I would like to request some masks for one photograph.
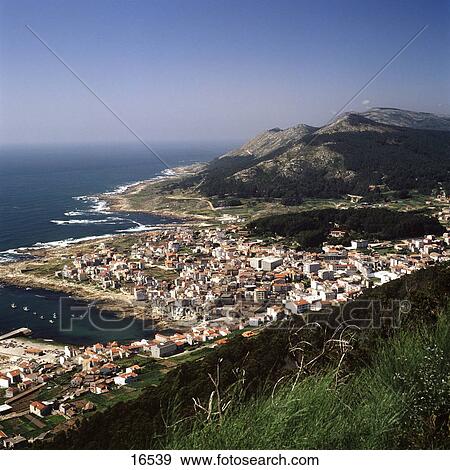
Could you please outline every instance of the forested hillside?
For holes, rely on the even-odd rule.
[[[441,235],[445,230],[437,219],[420,214],[409,212],[398,212],[380,208],[362,208],[358,209],[325,209],[275,215],[261,218],[249,223],[248,227],[251,232],[258,236],[276,236],[287,237],[298,242],[302,248],[320,248],[322,243],[326,241],[331,230],[337,227],[347,232],[344,243],[348,243],[351,238],[365,238],[369,240],[392,240],[404,238],[412,238],[430,234]]]

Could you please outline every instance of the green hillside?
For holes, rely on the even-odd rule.
[[[393,211],[380,208],[340,209],[324,209],[268,216],[257,219],[248,224],[248,228],[257,236],[275,236],[288,237],[295,240],[304,248],[318,248],[327,240],[330,230],[337,226],[347,232],[345,243],[349,243],[350,238],[365,238],[369,240],[390,240],[419,237],[430,234],[441,235],[445,230],[437,219],[417,213]]]

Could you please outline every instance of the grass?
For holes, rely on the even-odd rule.
[[[9,436],[13,436],[19,434],[26,438],[30,438],[35,437],[45,432],[50,430],[57,425],[65,421],[64,417],[57,415],[52,415],[42,418],[34,416],[34,418],[43,423],[45,427],[39,427],[37,426],[25,416],[14,418],[0,422],[2,430]]]
[[[137,398],[139,394],[139,391],[128,386],[122,386],[124,387],[117,388],[107,393],[98,395],[89,392],[83,396],[83,399],[90,401],[96,405],[96,411],[102,411],[112,406],[117,403],[126,401]]]
[[[30,267],[24,272],[45,277],[54,277],[56,271],[62,270],[65,264],[68,264],[68,260],[61,259],[57,258],[50,258],[46,259],[42,258],[36,262],[30,263]]]
[[[436,446],[436,437],[442,432],[442,447],[447,448],[450,444],[447,424],[439,425],[440,416],[448,419],[450,408],[450,324],[447,314],[435,328],[422,329],[416,332],[399,333],[396,337],[378,348],[374,361],[368,365],[364,364],[352,375],[336,382],[336,371],[330,370],[320,375],[312,376],[297,382],[291,379],[272,390],[267,390],[250,401],[231,404],[221,418],[216,417],[208,420],[204,413],[197,412],[191,420],[175,426],[162,444],[165,448],[172,449],[350,449],[428,448]]]
[[[59,376],[54,377],[48,384],[47,386],[40,388],[37,399],[40,401],[47,400],[51,400],[56,398],[60,396],[64,390],[70,383],[71,379],[73,375],[73,372],[67,372]]]

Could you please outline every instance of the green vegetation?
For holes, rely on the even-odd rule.
[[[28,268],[22,272],[40,276],[45,277],[54,277],[56,271],[59,271],[63,269],[64,265],[68,263],[67,259],[51,258],[40,258],[38,261],[30,263]]]
[[[423,329],[410,333],[402,333],[397,337],[378,347],[376,357],[372,363],[344,379],[336,368],[300,381],[290,378],[267,393],[262,393],[246,402],[231,404],[221,416],[214,415],[208,419],[207,413],[197,413],[194,418],[172,429],[164,444],[167,449],[377,449],[404,448],[430,448],[438,442],[438,447],[447,447],[450,443],[448,432],[448,415],[450,404],[450,318],[447,312],[436,327]]]
[[[72,372],[67,372],[63,374],[52,379],[52,381],[45,386],[40,389],[37,398],[39,401],[48,400],[52,400],[60,396],[69,385],[73,374]]]
[[[348,243],[350,238],[360,238],[388,240],[417,237],[427,234],[441,235],[445,230],[436,219],[419,214],[404,212],[397,212],[385,209],[367,208],[359,209],[324,209],[295,213],[283,214],[257,219],[248,224],[248,228],[256,235],[289,237],[298,242],[302,248],[318,248],[327,240],[330,230],[336,226],[347,231],[348,235],[344,242]]]
[[[0,429],[5,432],[8,436],[12,436],[18,434],[28,438],[32,438],[50,430],[59,424],[65,421],[64,417],[58,415],[54,415],[41,418],[31,415],[26,415],[6,420],[0,421]]]

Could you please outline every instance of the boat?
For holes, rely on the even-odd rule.
[[[24,307],[23,308],[24,311],[28,311],[31,309],[27,306],[26,306]]]
[[[40,320],[41,318],[43,321],[44,317],[45,316],[40,316]]]
[[[53,324],[54,322],[54,320],[48,320],[50,321],[48,322]]]
[[[36,315],[38,313],[34,312],[33,311],[33,315]]]
[[[17,309],[17,305],[14,303],[12,303],[11,306],[11,308],[15,309],[16,307]]]

